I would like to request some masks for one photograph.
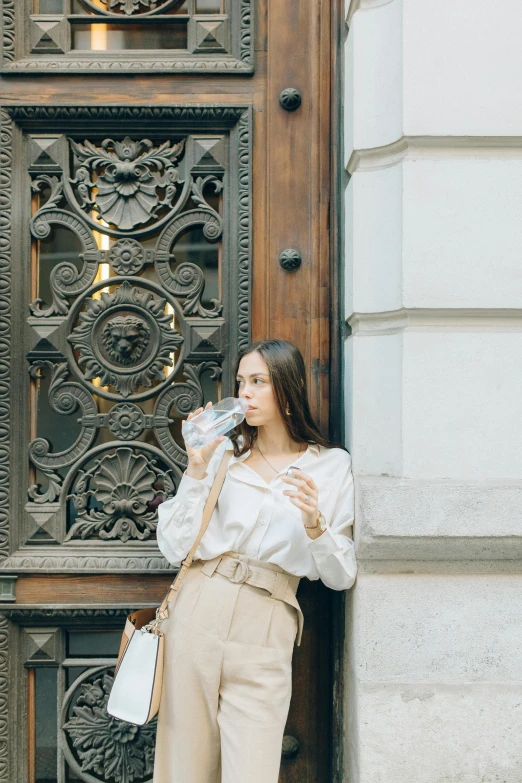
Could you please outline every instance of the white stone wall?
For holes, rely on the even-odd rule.
[[[352,453],[357,487],[356,536],[360,573],[347,605],[346,783],[522,783],[522,0],[355,0],[346,3],[348,29],[345,47],[345,164],[351,176],[345,195],[345,315],[353,331],[346,344],[347,443]]]

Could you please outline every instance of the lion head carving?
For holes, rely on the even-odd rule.
[[[109,356],[122,364],[131,364],[140,360],[146,350],[150,337],[150,330],[143,320],[135,316],[116,316],[107,322],[102,332],[102,341]]]

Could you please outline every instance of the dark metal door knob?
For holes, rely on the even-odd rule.
[[[301,264],[302,259],[300,253],[295,249],[291,248],[287,248],[280,253],[279,262],[282,268],[286,271],[293,271],[298,268]]]
[[[294,737],[290,735],[286,735],[283,737],[282,750],[282,758],[292,759],[296,757],[300,747],[298,740]]]
[[[299,90],[295,88],[290,87],[285,89],[280,93],[279,100],[280,104],[285,110],[290,111],[294,111],[299,108],[302,102],[302,98],[301,94]]]

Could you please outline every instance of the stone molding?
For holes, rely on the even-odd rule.
[[[80,546],[59,549],[50,546],[36,547],[29,546],[14,552],[0,563],[0,573],[32,573],[36,570],[43,573],[99,573],[155,573],[172,571],[172,567],[158,550],[155,542],[143,542],[139,550],[123,547],[117,549],[113,546],[104,550],[101,546],[84,548]]]
[[[493,481],[454,479],[408,479],[404,478],[356,476],[356,515],[355,536],[358,560],[363,561],[469,561],[522,560],[522,532],[520,528],[520,509],[522,505],[522,480]]]
[[[494,159],[517,158],[522,158],[522,136],[496,136],[480,137],[462,136],[458,137],[436,136],[404,136],[391,143],[383,146],[370,148],[356,149],[351,152],[346,168],[349,174],[372,171],[388,168],[397,165],[407,159],[418,158],[428,159],[453,157],[460,158],[466,157]]]
[[[0,445],[0,559],[7,556],[9,549],[9,495],[11,395],[10,377],[11,331],[11,275],[12,191],[12,126],[7,112],[3,108],[0,113],[0,159],[1,165],[0,190],[0,367]]]
[[[151,606],[150,603],[136,603],[130,607],[116,603],[112,604],[93,604],[88,606],[53,604],[48,604],[44,606],[32,604],[12,604],[0,607],[0,616],[9,620],[20,626],[47,626],[51,625],[59,627],[79,626],[90,628],[106,628],[108,623],[114,621],[118,623],[123,622],[129,613]]]
[[[5,107],[8,114],[20,128],[37,130],[41,127],[47,131],[54,129],[62,132],[65,123],[67,132],[79,128],[83,131],[86,126],[109,132],[121,130],[122,123],[132,123],[136,130],[149,128],[152,123],[172,129],[174,123],[176,130],[203,123],[213,131],[232,128],[250,108],[246,105],[202,104],[204,103],[174,104],[168,105],[153,106],[137,105],[71,105],[63,106],[21,105]]]
[[[353,313],[346,319],[353,336],[371,336],[395,334],[406,331],[432,330],[455,331],[522,331],[522,309],[440,308],[402,308],[394,311],[366,313]]]
[[[346,19],[347,23],[349,26],[356,11],[361,10],[365,11],[374,9],[389,4],[395,0],[352,0],[348,4]]]

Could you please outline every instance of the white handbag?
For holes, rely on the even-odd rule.
[[[113,686],[107,704],[107,710],[110,715],[126,722],[137,725],[143,725],[151,721],[158,712],[161,697],[163,666],[163,652],[164,636],[160,626],[168,616],[168,607],[178,590],[181,582],[194,557],[198,545],[208,525],[224,482],[229,460],[232,455],[232,451],[225,451],[203,511],[202,522],[198,535],[189,553],[183,562],[173,583],[159,608],[142,609],[130,614],[127,619],[120,647]]]

